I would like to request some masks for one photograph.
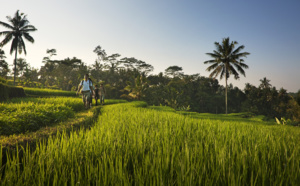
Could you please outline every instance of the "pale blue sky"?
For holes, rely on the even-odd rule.
[[[105,0],[54,0],[50,1],[32,0],[10,0],[1,3],[0,12],[0,20],[7,22],[6,15],[13,16],[17,9],[28,15],[28,20],[39,30],[31,35],[35,38],[35,44],[26,43],[27,51],[27,56],[22,55],[33,67],[40,68],[42,59],[46,54],[46,49],[57,48],[58,56],[54,59],[63,59],[67,57],[76,57],[83,60],[87,65],[94,63],[96,56],[92,51],[98,44],[105,49],[108,54],[119,53],[123,57],[134,57],[153,65],[155,74],[162,72],[171,65],[181,66],[186,74],[200,73],[200,75],[208,77],[209,73],[204,70],[208,67],[202,63],[210,58],[205,53],[214,51],[214,41],[220,42],[223,38],[228,37],[232,40],[238,41],[240,45],[245,45],[245,51],[252,53],[245,61],[251,67],[246,70],[246,76],[237,81],[230,78],[230,83],[243,89],[248,82],[256,86],[260,84],[259,80],[265,77],[271,80],[271,84],[278,89],[282,87],[293,93],[300,89],[300,61],[298,57],[300,45],[300,0],[279,1],[275,0],[251,0],[246,1],[238,0],[197,0]],[[9,44],[2,49],[6,52],[8,64],[12,64],[13,56],[9,55]],[[224,79],[219,83],[224,85]],[[1,31],[7,29],[0,27]]]

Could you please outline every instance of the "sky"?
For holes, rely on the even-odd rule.
[[[212,59],[205,53],[211,53],[215,48],[214,42],[222,42],[223,38],[230,37],[230,41],[236,41],[245,47],[242,52],[250,52],[249,56],[244,59],[249,68],[245,70],[247,77],[241,76],[239,80],[230,77],[229,82],[243,90],[246,82],[259,87],[260,80],[265,77],[270,80],[270,83],[278,89],[283,88],[290,92],[297,92],[300,88],[300,59],[298,55],[300,51],[300,0],[225,0],[108,0],[53,0],[49,1],[33,0],[13,0],[3,1],[0,7],[0,21],[8,22],[6,16],[13,16],[17,10],[26,14],[30,24],[35,26],[38,30],[30,34],[35,40],[34,44],[26,42],[27,55],[22,54],[18,56],[24,58],[32,67],[39,68],[43,65],[42,60],[46,55],[46,49],[57,49],[57,55],[52,59],[78,58],[88,65],[93,64],[97,57],[93,51],[98,44],[105,50],[108,55],[119,53],[123,57],[134,57],[152,65],[154,69],[153,74],[158,74],[170,66],[176,65],[182,67],[185,74],[194,74],[198,73],[202,76],[208,77],[210,72],[206,71],[207,65],[202,62]],[[9,55],[10,43],[2,48],[6,52],[7,62],[12,66],[14,55]],[[221,85],[225,85],[225,79],[219,80]],[[0,26],[0,31],[8,30],[4,27]],[[4,37],[0,36],[1,42]]]

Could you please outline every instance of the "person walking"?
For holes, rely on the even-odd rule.
[[[97,107],[97,101],[99,98],[99,90],[98,85],[95,85],[95,90],[94,88],[95,95],[94,93],[95,104]]]
[[[104,102],[106,91],[103,85],[103,83],[101,83],[99,89],[98,93],[99,91],[100,104],[103,105],[104,103]]]
[[[92,84],[92,89],[90,91],[91,94],[89,102],[90,104],[90,108],[92,108],[93,94],[93,90],[94,92],[95,88],[93,84],[93,82],[91,78],[88,78],[88,79]],[[94,95],[95,95],[95,94],[94,93]]]
[[[91,95],[93,92],[93,86],[92,82],[88,79],[90,75],[86,74],[85,73],[84,80],[81,81],[78,87],[78,91],[77,89],[76,95],[78,95],[79,91],[81,90],[83,102],[86,109],[88,109],[90,106],[90,99],[92,95]]]

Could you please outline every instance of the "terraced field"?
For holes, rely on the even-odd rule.
[[[254,121],[247,118],[236,120],[217,119],[200,117],[202,115],[176,113],[170,109],[149,107],[143,102],[132,102],[104,106],[98,119],[90,129],[82,129],[68,134],[64,132],[39,143],[34,150],[18,148],[23,152],[22,157],[17,153],[6,153],[1,156],[7,156],[7,163],[0,162],[1,171],[0,180],[1,185],[121,185],[297,185],[300,181],[300,132],[299,128]]]

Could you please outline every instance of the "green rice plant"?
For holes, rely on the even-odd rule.
[[[120,103],[127,103],[127,101],[126,100],[118,99],[105,99],[105,104],[103,105],[108,105]],[[95,105],[95,99],[92,99],[92,104]],[[98,99],[98,103],[99,105],[99,101]]]
[[[295,127],[289,127],[278,125],[258,125],[247,122],[201,119],[172,112],[164,112],[152,109],[142,108],[146,104],[130,102],[132,103],[110,105],[104,106],[96,124],[89,130],[81,130],[77,132],[71,132],[69,136],[64,132],[39,143],[35,151],[31,152],[29,148],[16,150],[23,152],[23,156],[19,157],[18,153],[0,154],[8,159],[5,165],[0,164],[0,185],[7,185],[138,185],[298,185],[300,181],[300,130]]]
[[[77,112],[83,110],[84,108],[82,103],[82,99],[78,98],[62,97],[52,97],[48,98],[19,98],[11,99],[5,102],[5,104],[10,104],[27,103],[31,102],[37,104],[43,104],[47,103],[56,104],[62,104],[70,107],[75,111]]]
[[[37,105],[33,103],[28,103],[24,104],[20,104],[13,107],[8,107],[5,109],[1,108],[2,110],[0,116],[0,135],[8,135],[22,133],[29,131],[33,131],[37,130],[42,127],[49,126],[55,123],[65,120],[70,117],[74,117],[74,111],[69,107],[62,104],[58,104],[58,105],[46,103],[47,104],[41,104]]]
[[[36,98],[12,99],[5,103],[0,103],[0,135],[7,135],[23,133],[29,131],[35,131],[42,127],[49,126],[74,116],[75,113],[84,109],[81,99],[77,98],[62,98]]]
[[[58,90],[48,89],[32,88],[25,87],[23,88],[26,94],[26,95],[35,96],[41,96],[39,97],[48,96],[46,97],[53,96],[59,96],[74,97],[76,96],[76,92],[74,91],[68,91]]]

